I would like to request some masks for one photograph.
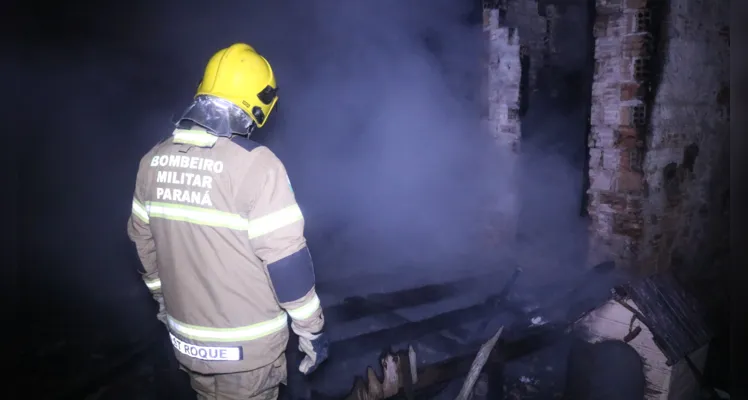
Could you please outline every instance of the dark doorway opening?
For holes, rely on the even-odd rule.
[[[546,19],[544,40],[540,43],[527,43],[531,59],[522,63],[523,82],[531,82],[523,86],[522,145],[520,172],[520,220],[518,235],[520,241],[545,242],[551,251],[559,251],[580,260],[586,252],[586,223],[585,212],[587,204],[586,193],[588,186],[588,139],[591,104],[591,92],[594,70],[594,0],[579,0],[575,1],[544,1],[539,8],[540,14]],[[533,80],[527,77],[531,70],[536,72]]]

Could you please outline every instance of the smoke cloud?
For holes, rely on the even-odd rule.
[[[434,272],[463,274],[459,269],[486,256],[488,241],[479,239],[485,228],[486,205],[500,202],[498,191],[505,178],[496,149],[480,126],[483,39],[480,25],[468,19],[475,11],[473,2],[443,1],[387,1],[324,1],[305,4],[279,2],[253,7],[213,10],[179,10],[185,24],[158,28],[165,43],[185,43],[171,52],[175,62],[185,66],[185,73],[170,77],[188,89],[175,105],[186,103],[208,57],[217,49],[238,41],[248,42],[269,59],[277,74],[280,90],[279,108],[269,125],[254,137],[271,147],[284,161],[307,220],[307,233],[321,281],[359,275],[396,274],[428,279]],[[236,15],[246,15],[246,22],[238,23]]]
[[[46,27],[54,36],[25,53],[26,70],[35,73],[32,84],[46,93],[53,106],[44,109],[50,120],[32,122],[32,132],[23,138],[21,192],[25,225],[22,229],[29,285],[63,295],[75,292],[80,303],[95,308],[114,330],[151,311],[150,301],[134,270],[139,267],[125,230],[139,157],[171,131],[170,118],[188,104],[211,54],[235,42],[247,42],[268,58],[275,70],[280,88],[279,106],[264,129],[253,138],[269,146],[284,161],[308,224],[306,230],[320,282],[366,275],[355,289],[360,295],[386,286],[389,290],[513,267],[506,259],[531,252],[535,265],[556,259],[562,236],[569,243],[569,219],[545,223],[531,212],[521,214],[524,221],[537,221],[521,250],[489,239],[496,215],[517,212],[509,200],[518,191],[531,194],[535,188],[566,185],[568,181],[552,182],[542,171],[570,171],[565,161],[542,153],[527,162],[538,171],[516,187],[511,157],[499,150],[481,124],[484,38],[474,2],[439,0],[330,1],[296,2],[281,0],[270,2],[223,2],[201,7],[184,2],[128,3],[89,18],[61,12],[60,20],[78,28],[78,34],[66,33],[67,26]],[[569,276],[569,271],[545,269],[534,274],[546,280]],[[538,207],[549,211],[564,201],[556,198]],[[555,196],[570,196],[568,188],[553,192]],[[542,251],[532,245],[545,237]]]

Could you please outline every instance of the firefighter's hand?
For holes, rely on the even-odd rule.
[[[299,334],[299,350],[306,354],[299,366],[299,370],[305,375],[312,373],[321,363],[327,359],[329,344],[326,335],[322,332],[316,334],[306,333]]]

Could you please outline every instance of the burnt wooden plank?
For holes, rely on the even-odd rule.
[[[346,298],[339,304],[333,305],[325,308],[325,318],[330,323],[339,323],[348,322],[368,316],[386,313],[401,309],[420,306],[444,300],[464,292],[480,287],[485,287],[496,282],[505,282],[506,272],[479,276],[441,284],[434,284],[383,294],[378,293],[365,296],[355,296]]]
[[[429,285],[411,289],[384,294],[373,294],[368,296],[347,298],[340,304],[325,308],[325,317],[328,324],[333,324],[347,322],[375,315],[399,326],[412,326],[413,321],[395,312],[400,309],[419,306],[443,300],[468,290],[473,290],[480,284],[486,286],[492,282],[503,281],[506,274],[488,274],[477,277],[473,277],[450,283]],[[440,352],[449,353],[453,352],[460,347],[459,343],[449,337],[437,334],[425,339],[424,345]],[[520,271],[516,270],[499,295],[501,297],[506,296],[511,286],[517,278]],[[456,326],[449,330],[458,337],[464,330]],[[374,335],[373,342],[380,336]],[[422,336],[426,334],[435,332],[427,332]]]
[[[376,331],[340,341],[331,344],[331,351],[347,354],[352,356],[362,354],[381,347],[383,343],[401,343],[415,340],[432,333],[446,330],[454,326],[474,321],[494,315],[498,310],[495,300],[498,296],[492,296],[482,303],[465,308],[455,310],[422,320],[406,323],[393,328]]]
[[[325,309],[325,318],[328,325],[345,322],[375,315],[386,323],[397,326],[413,322],[411,320],[395,312],[399,307],[392,303],[393,300],[385,295],[379,295],[374,298],[384,300],[381,302],[373,301],[369,301],[365,298],[347,299],[339,308]],[[433,348],[438,351],[450,353],[459,345],[455,340],[442,336],[433,336],[426,345]],[[413,292],[407,294],[407,296],[412,296]]]
[[[487,297],[483,302],[472,306],[451,311],[421,320],[408,322],[392,328],[372,332],[331,343],[331,351],[351,356],[360,355],[381,347],[383,343],[395,344],[412,341],[433,333],[455,329],[459,329],[460,325],[500,314],[502,311],[510,313],[514,316],[523,315],[519,306],[507,301],[506,297],[519,276],[520,270],[515,270],[509,280],[503,286],[497,295]]]
[[[709,342],[712,336],[711,332],[700,304],[682,287],[671,274],[659,274],[626,287],[627,294],[646,318],[648,327],[652,332],[658,345],[670,364],[677,363],[686,355],[696,350]]]

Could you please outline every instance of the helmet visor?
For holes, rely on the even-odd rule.
[[[198,95],[186,109],[182,115],[177,119],[176,123],[179,127],[180,122],[186,120],[191,121],[207,129],[217,136],[230,137],[235,134],[242,135],[249,135],[254,127],[254,122],[243,110],[229,101],[214,96],[206,95]]]

